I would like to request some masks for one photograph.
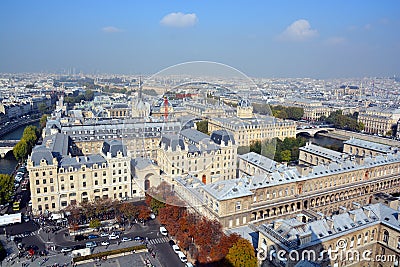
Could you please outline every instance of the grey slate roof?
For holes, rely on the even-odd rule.
[[[99,154],[91,154],[93,155],[81,156],[72,157],[70,156],[64,156],[61,160],[59,164],[60,167],[68,168],[71,167],[76,168],[80,168],[80,166],[85,165],[88,167],[92,167],[94,163],[100,165],[104,163],[107,163],[106,159],[101,155]]]
[[[108,140],[103,142],[102,151],[106,156],[109,152],[110,153],[112,157],[116,157],[118,152],[122,152],[122,155],[125,156],[127,155],[125,146],[123,145],[122,141],[118,140]]]
[[[131,166],[137,169],[141,169],[140,170],[144,169],[149,166],[153,165],[153,163],[150,159],[146,158],[142,158],[138,157],[140,158],[135,158],[131,160]]]
[[[53,155],[51,152],[51,150],[44,145],[38,145],[33,148],[30,158],[35,166],[39,166],[42,159],[44,159],[45,160],[47,164],[51,165],[53,161]]]
[[[221,145],[222,143],[226,145],[228,145],[228,142],[231,141],[233,145],[234,143],[235,145],[235,140],[233,135],[232,133],[228,131],[223,129],[224,130],[217,130],[212,132],[211,136],[211,140],[213,140],[216,144]]]
[[[391,147],[387,145],[371,142],[359,139],[353,138],[344,142],[344,144],[347,144],[355,146],[362,148],[366,148],[367,149],[372,150],[383,153],[389,153],[392,151],[392,147]]]
[[[162,147],[166,146],[168,150],[169,147],[170,149],[171,147],[172,151],[176,151],[178,146],[179,146],[181,150],[185,149],[185,145],[183,139],[179,136],[175,134],[164,134],[161,139],[160,143],[160,147]]]
[[[201,142],[202,141],[206,141],[210,139],[210,136],[199,131],[194,129],[185,129],[180,132],[180,135],[189,140],[197,144]]]
[[[308,143],[303,147],[298,148],[303,151],[318,155],[325,158],[329,159],[333,161],[341,161],[345,158],[346,154],[344,153],[342,153],[329,149],[316,145],[309,143]]]

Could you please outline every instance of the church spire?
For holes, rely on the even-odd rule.
[[[142,98],[142,87],[141,76],[139,76],[139,88],[138,99],[141,100]]]

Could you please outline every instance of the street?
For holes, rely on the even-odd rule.
[[[60,252],[63,247],[72,247],[78,245],[84,246],[89,240],[75,241],[73,236],[68,235],[68,229],[54,226],[44,226],[40,227],[31,220],[31,221],[5,227],[6,233],[10,237],[7,242],[5,239],[4,228],[0,228],[0,232],[1,238],[7,250],[8,254],[18,254],[17,243],[22,243],[23,247],[37,246],[38,252],[43,251],[49,251],[48,257],[55,261],[59,260],[60,263],[65,261],[70,262],[72,258],[68,252],[67,256]],[[167,266],[175,267],[184,266],[172,249],[168,243],[170,237],[162,236],[159,232],[160,225],[157,220],[149,220],[144,225],[141,223],[135,223],[130,227],[126,227],[125,231],[121,234],[120,239],[110,241],[108,237],[99,237],[91,240],[96,242],[98,246],[93,249],[92,253],[95,253],[142,244],[141,241],[134,241],[133,238],[137,236],[143,237],[147,242],[148,247],[155,255],[154,259],[150,253],[143,254],[139,259],[153,258],[154,266]],[[133,241],[121,242],[122,237],[130,237]],[[101,245],[101,241],[109,241],[111,245],[105,246]],[[55,251],[49,250],[50,246],[55,246]],[[14,242],[9,239],[15,239],[18,242]],[[124,260],[118,258],[122,263]],[[138,260],[137,256],[134,260]],[[116,266],[111,264],[110,266]]]

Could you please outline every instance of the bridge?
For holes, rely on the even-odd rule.
[[[317,128],[301,129],[297,129],[296,131],[296,135],[301,134],[307,134],[312,137],[316,136],[314,135],[321,132],[325,133],[335,131],[335,128],[329,127],[324,127],[322,128]]]
[[[0,154],[1,158],[4,158],[8,152],[12,151],[14,147],[19,141],[20,140],[0,140]]]

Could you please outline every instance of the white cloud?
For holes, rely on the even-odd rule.
[[[113,26],[106,26],[108,27],[104,27],[103,26],[102,31],[106,33],[111,33],[122,32],[123,30]]]
[[[317,30],[313,29],[312,29],[310,24],[307,20],[303,19],[299,19],[287,27],[285,31],[281,33],[280,38],[280,39],[284,40],[293,41],[302,41],[310,39],[314,37],[318,34]]]
[[[181,28],[194,26],[198,21],[198,19],[195,13],[188,14],[180,13],[182,12],[178,12],[176,13],[172,13],[168,14],[161,19],[160,23],[165,26],[174,27],[179,27]]]

